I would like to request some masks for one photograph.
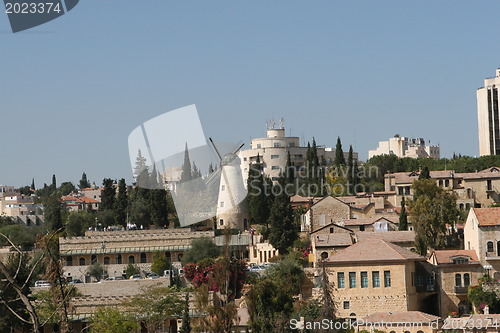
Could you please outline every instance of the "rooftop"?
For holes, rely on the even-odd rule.
[[[404,312],[384,312],[374,313],[368,316],[363,319],[365,324],[368,323],[428,323],[435,322],[441,319],[440,317],[422,312],[418,311],[406,311]]]

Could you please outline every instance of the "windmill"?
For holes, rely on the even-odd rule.
[[[226,228],[243,230],[248,228],[248,208],[246,200],[247,192],[244,182],[241,170],[241,161],[237,154],[244,144],[242,144],[232,152],[226,154],[222,157],[216,147],[212,139],[208,138],[211,144],[220,161],[220,166],[218,170],[211,174],[206,183],[215,181],[220,178],[218,190],[218,194],[216,214],[216,229],[222,229]]]

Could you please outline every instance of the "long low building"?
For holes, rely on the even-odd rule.
[[[135,264],[143,271],[149,272],[153,260],[153,256],[158,252],[165,256],[171,263],[179,263],[184,253],[191,247],[191,241],[204,237],[215,238],[212,231],[192,231],[188,229],[159,229],[153,230],[103,231],[87,231],[84,237],[59,238],[60,252],[66,277],[91,282],[88,270],[92,264],[99,263],[103,265],[109,276],[121,276],[128,264]]]

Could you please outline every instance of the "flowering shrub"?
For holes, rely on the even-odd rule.
[[[223,258],[215,261],[211,259],[206,259],[201,261],[197,264],[189,263],[184,266],[184,276],[193,283],[194,286],[198,287],[204,284],[210,284],[209,291],[219,291],[228,280],[229,284],[228,287],[233,292],[237,292],[243,285],[245,276],[244,271],[246,264],[241,260],[232,259],[229,263],[225,263]],[[229,270],[227,269],[227,265],[229,265]]]

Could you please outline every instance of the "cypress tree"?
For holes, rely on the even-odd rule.
[[[430,172],[428,167],[426,165],[422,170],[420,174],[418,179],[420,180],[424,179],[428,179],[432,178],[430,176]]]
[[[36,190],[35,185],[35,181],[33,177],[30,189],[31,188],[32,191],[33,189],[33,191]]]
[[[109,178],[105,178],[104,180],[103,178],[103,184],[104,188],[102,192],[101,199],[101,210],[110,210],[114,208],[115,199],[116,193],[113,180]]]
[[[139,148],[138,152],[138,156],[137,156],[134,168],[134,176],[136,179],[136,181],[146,168],[147,170],[147,164],[146,166],[147,159],[143,157],[141,150]]]
[[[192,170],[191,165],[188,148],[187,143],[185,144],[184,161],[182,168],[182,172],[180,182],[184,182],[188,181],[192,179]]]
[[[81,180],[79,182],[79,188],[82,189],[90,187],[90,183],[88,181],[87,176],[85,172],[83,172]]]
[[[56,178],[55,174],[53,174],[52,179],[52,185],[51,183],[52,189],[56,189],[57,187]]]
[[[340,137],[338,137],[336,145],[336,151],[335,164],[338,166],[345,165],[346,163]]]
[[[125,180],[123,178],[119,180],[118,187],[118,193],[116,201],[114,206],[115,214],[115,220],[118,225],[125,226],[127,221],[128,199],[127,188]]]
[[[180,333],[189,333],[191,332],[191,328],[189,310],[189,293],[190,292],[186,293],[183,315],[182,321],[182,325],[180,329]]]
[[[269,206],[267,201],[265,188],[264,177],[262,171],[262,166],[260,162],[260,156],[258,153],[257,157],[256,162],[251,164],[247,181],[247,185],[248,193],[247,200],[249,208],[250,221],[253,223],[262,224],[266,224],[269,214]]]
[[[347,186],[348,194],[351,195],[354,193],[354,172],[353,153],[353,149],[351,144],[350,146],[348,155],[347,166]]]
[[[405,204],[405,198],[403,195],[401,202],[401,212],[399,218],[399,230],[408,230],[408,222]]]

